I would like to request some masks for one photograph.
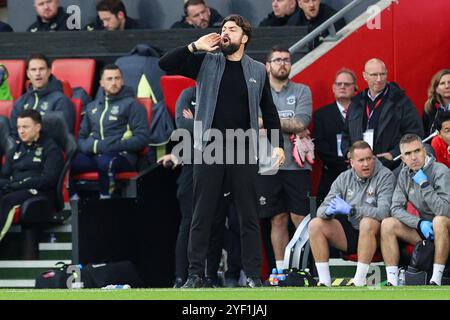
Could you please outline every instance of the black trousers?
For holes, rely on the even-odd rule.
[[[240,232],[239,219],[234,205],[230,205],[228,213],[228,228],[225,229],[224,244],[225,250],[227,251],[228,257],[227,261],[228,263],[228,269],[225,275],[225,279],[233,279],[238,281],[240,277],[240,272],[242,268],[241,253]]]
[[[176,244],[175,274],[177,278],[187,279],[189,263],[188,258],[188,245],[193,213],[193,165],[184,165],[182,169],[181,173],[177,181],[178,186],[177,195],[181,213],[181,217]],[[219,209],[217,213],[218,219],[215,219],[215,223],[213,227],[206,259],[207,267],[206,275],[212,278],[216,278],[222,253],[224,221],[225,216],[223,211],[227,211],[229,204],[227,200],[222,198],[223,203],[219,204]]]
[[[217,216],[222,197],[227,190],[231,193],[232,197],[239,219],[242,254],[242,264],[247,277],[259,277],[261,265],[261,242],[257,211],[257,200],[255,186],[258,166],[253,164],[210,164],[194,164],[193,176],[194,190],[194,210],[190,233],[188,252],[189,262],[189,275],[203,275],[205,260],[208,250],[212,227]]]
[[[15,212],[11,211],[14,206],[20,205],[26,200],[30,198],[35,197],[29,190],[20,190],[7,193],[0,193],[0,241],[9,229],[11,225],[12,220],[14,217]]]

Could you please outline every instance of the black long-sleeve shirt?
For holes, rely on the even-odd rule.
[[[212,127],[220,130],[223,132],[227,129],[243,129],[244,131],[251,128],[247,85],[244,76],[242,65],[240,61],[227,61],[220,85]],[[180,74],[196,80],[206,53],[200,53],[192,54],[186,46],[175,49],[169,52],[160,59],[159,65],[161,69],[173,74]],[[278,147],[284,148],[283,137],[281,133],[281,127],[276,107],[274,104],[270,88],[268,77],[266,77],[261,99],[260,106],[264,125],[268,132],[269,142],[271,135],[271,130],[280,130]]]

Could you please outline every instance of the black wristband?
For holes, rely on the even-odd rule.
[[[193,51],[193,52],[197,52],[198,50],[198,49],[195,44],[195,42],[192,42],[191,44]]]
[[[431,184],[427,181],[423,182],[420,186],[421,189],[423,189],[429,186]]]

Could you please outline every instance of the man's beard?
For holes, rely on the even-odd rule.
[[[240,46],[241,45],[237,45],[239,44],[229,42],[229,44],[227,45],[220,43],[220,49],[222,53],[226,56],[234,54],[235,52],[239,50]]]
[[[277,73],[272,73],[272,76],[276,79],[280,81],[284,81],[288,79],[289,77],[289,71],[288,73],[286,69],[286,72],[283,74],[279,72]]]

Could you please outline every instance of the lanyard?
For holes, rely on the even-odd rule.
[[[369,126],[370,120],[374,112],[380,105],[386,94],[388,90],[385,89],[385,93],[384,91],[383,95],[377,102],[371,112],[369,109],[369,104],[367,101],[366,106],[367,121],[367,129]]]
[[[372,110],[373,111],[369,111],[369,103],[366,104],[366,112],[368,119],[368,123],[369,123],[372,116],[374,112],[380,105],[382,101],[383,97],[382,98],[377,101],[379,102],[377,102]]]

